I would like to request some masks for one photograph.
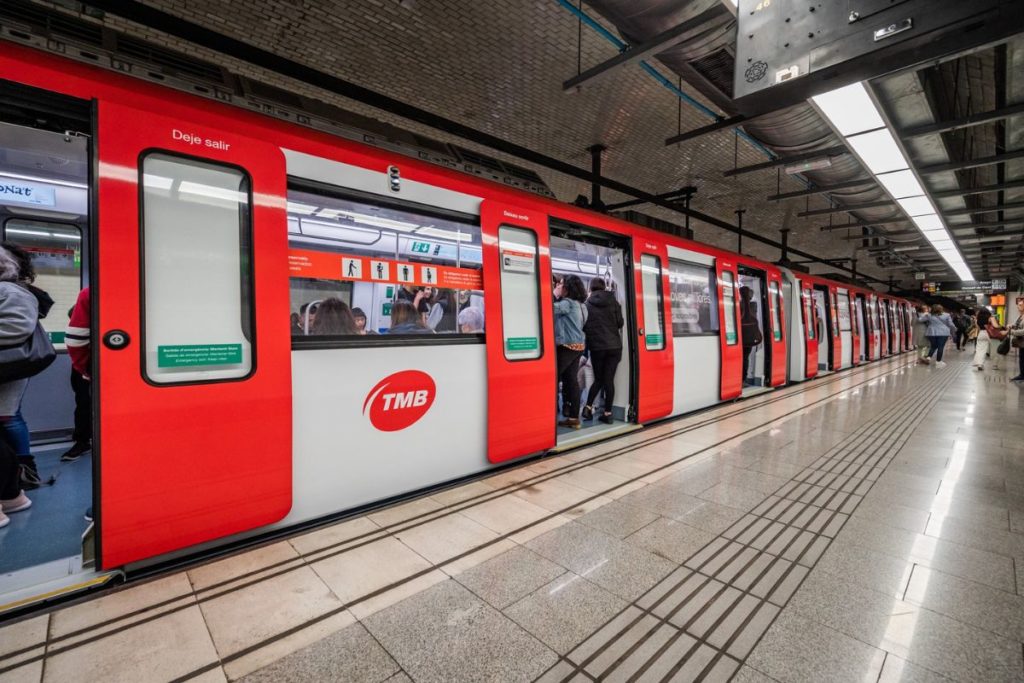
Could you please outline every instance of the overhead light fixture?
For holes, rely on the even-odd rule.
[[[935,215],[935,209],[928,197],[924,196],[910,197],[896,200],[897,202],[904,210],[907,215],[912,218],[919,215]]]
[[[827,169],[832,167],[832,157],[828,155],[786,165],[783,169],[786,174],[791,175],[799,174],[811,171]]]
[[[886,127],[863,82],[857,82],[811,98],[814,102],[833,124],[840,134],[846,136]]]
[[[73,188],[80,189],[88,189],[88,185],[83,183],[43,178],[36,176],[5,172],[0,172],[0,177],[8,178],[27,181]]]
[[[859,82],[810,98],[818,111],[827,118],[837,133],[844,137],[847,145],[878,183],[900,206],[936,251],[962,279],[974,279],[931,199],[910,164],[881,111],[875,103],[865,83]]]
[[[907,169],[909,165],[891,132],[887,129],[881,129],[870,132],[858,134],[847,138],[847,143],[851,145],[856,153],[871,172],[876,175],[892,171]]]
[[[924,190],[911,170],[907,169],[878,175],[877,180],[890,194],[893,198],[898,199],[925,194]]]

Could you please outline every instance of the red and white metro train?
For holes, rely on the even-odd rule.
[[[0,55],[0,82],[21,106],[89,118],[85,137],[55,132],[51,141],[18,121],[0,120],[0,146],[66,144],[84,171],[78,183],[0,165],[4,183],[35,185],[43,203],[5,203],[19,222],[4,239],[31,238],[30,220],[60,222],[62,194],[79,191],[80,285],[89,284],[92,298],[94,446],[92,458],[95,572],[143,565],[194,549],[299,524],[478,473],[515,459],[613,436],[624,430],[909,350],[910,302],[706,246],[389,152],[16,45],[6,43]],[[605,280],[624,310],[623,355],[615,380],[614,423],[574,431],[558,428],[551,278],[571,274]],[[317,331],[336,299],[363,315],[366,329]],[[749,297],[756,309],[762,344],[744,345],[739,303]],[[466,308],[478,311],[484,330],[461,324]],[[411,308],[419,316],[410,327],[398,319]]]

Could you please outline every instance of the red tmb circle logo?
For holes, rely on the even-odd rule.
[[[374,427],[381,431],[392,432],[407,428],[422,418],[430,408],[434,400],[436,392],[435,384],[430,375],[418,370],[405,370],[386,377],[371,389],[363,403],[363,414],[368,416]]]

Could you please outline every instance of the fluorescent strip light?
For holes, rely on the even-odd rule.
[[[84,183],[80,183],[67,181],[48,179],[35,176],[4,172],[0,172],[0,177],[54,185],[79,189],[88,189],[88,185]]]
[[[907,169],[909,165],[892,134],[888,129],[883,129],[848,137],[847,141],[872,173],[876,175],[892,171]]]
[[[862,82],[857,82],[811,98],[814,102],[842,135],[846,136],[886,127],[874,103]]]
[[[928,197],[924,196],[919,196],[915,197],[910,197],[897,200],[897,202],[904,210],[908,216],[912,217],[922,215],[935,214],[935,209]]]
[[[881,174],[877,176],[878,182],[896,199],[900,199],[906,197],[916,196],[925,194],[924,190],[912,171],[910,169]]]
[[[143,183],[146,190],[168,190],[172,187],[173,179],[168,177],[147,173],[143,175]]]
[[[184,194],[222,200],[244,204],[248,204],[248,197],[246,193],[241,192],[200,182],[188,181],[184,181],[180,183],[178,190],[180,194]]]
[[[287,212],[302,215],[312,215],[317,209],[318,207],[302,203],[289,201],[287,203]]]
[[[460,241],[472,241],[472,235],[465,233],[437,228],[430,226],[419,228],[416,232],[417,235],[426,235],[444,239],[448,239]]]
[[[920,230],[925,231],[940,229],[944,229],[945,227],[939,216],[933,213],[913,217],[912,220]]]

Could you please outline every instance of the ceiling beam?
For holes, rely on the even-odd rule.
[[[765,198],[769,201],[776,201],[807,197],[819,194],[825,194],[841,190],[863,187],[876,184],[875,178],[865,178],[862,179],[847,181],[826,186],[821,186],[803,190],[772,195]]]
[[[570,92],[581,88],[585,85],[592,85],[624,66],[638,62],[648,57],[654,56],[692,37],[693,33],[704,30],[704,25],[716,18],[726,16],[730,13],[719,3],[715,3],[699,15],[660,33],[644,43],[632,46],[612,58],[586,70],[563,83],[563,91]]]
[[[961,209],[946,211],[941,213],[947,217],[979,214],[997,212],[1007,210],[1013,210],[1024,209],[1024,202],[1013,202],[1015,203],[1001,204],[985,207]]]
[[[825,225],[819,227],[820,231],[832,231],[836,230],[860,228],[888,225],[910,222],[908,218],[897,218],[878,221],[856,222],[843,224]],[[877,236],[879,235],[871,235],[869,236],[858,236],[857,239]]]
[[[960,188],[952,190],[931,193],[931,198],[936,199],[951,198],[970,195],[982,194],[1010,189],[1020,188],[1024,188],[1024,180],[1019,180],[986,186],[970,188]]]
[[[729,177],[765,169],[774,168],[800,162],[827,156],[835,156],[848,153],[848,148],[844,145],[837,145],[832,147],[797,155],[775,159],[748,166],[740,167],[723,172],[724,177]]]
[[[1024,113],[1024,103],[1018,104],[986,112],[974,114],[957,119],[918,126],[904,130],[899,133],[901,138],[906,139],[926,135],[944,133],[1004,119],[1017,114]]]
[[[714,123],[674,135],[665,140],[665,145],[670,146],[711,133],[723,130],[728,130],[736,127],[750,120],[750,118],[739,115],[726,118],[721,118]]]
[[[860,204],[856,204],[819,209],[805,211],[796,213],[797,217],[807,217],[857,211],[857,210],[893,206],[894,202],[890,200]]]
[[[1004,163],[1008,161],[1024,158],[1024,149],[975,159],[923,166],[917,170],[922,174],[931,174],[950,171],[954,171]]]

